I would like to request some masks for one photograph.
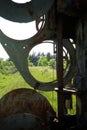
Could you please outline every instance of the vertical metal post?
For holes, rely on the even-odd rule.
[[[62,35],[62,18],[61,13],[59,16],[58,14],[57,25],[57,41],[59,42],[56,43],[57,51],[57,75],[58,85],[58,89],[59,89],[57,93],[58,97],[58,116],[59,122],[61,122],[63,118],[64,110],[64,102],[63,87],[63,50]]]

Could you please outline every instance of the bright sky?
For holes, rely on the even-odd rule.
[[[35,25],[35,22],[23,23],[17,23],[6,20],[1,17],[0,18],[0,28],[4,33],[5,34],[10,37],[14,39],[21,40],[29,38],[33,36],[37,33]],[[35,53],[42,52],[46,53],[48,52],[53,53],[53,45],[49,43],[49,44],[44,43],[43,45],[39,45],[35,47],[34,48],[32,51],[33,52],[37,52]],[[4,49],[0,43],[0,57],[4,59],[7,59],[9,57]]]
[[[0,58],[6,59],[10,58],[9,57],[7,53],[4,49],[0,43]]]
[[[32,1],[33,0],[22,0],[20,1],[16,0],[12,0],[13,2],[20,3],[24,3]]]

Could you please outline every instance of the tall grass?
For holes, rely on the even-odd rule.
[[[48,67],[41,66],[43,67],[30,67],[30,71],[31,73],[34,77],[35,78],[40,81],[43,82],[48,82],[52,81],[56,79],[56,70],[55,69],[51,69],[48,65]]]
[[[19,72],[14,73],[16,74],[7,74],[9,75],[1,74],[0,72],[0,97],[1,99],[4,95],[12,90],[19,88],[29,88],[33,89],[30,85],[26,83],[22,76],[21,76]],[[56,92],[51,91],[47,92],[46,91],[36,90],[43,95],[48,99],[50,103],[53,107],[56,112],[57,110],[56,105],[57,107],[56,103],[57,105],[56,96]],[[53,79],[48,78],[51,76],[46,76],[46,73],[45,75],[44,73],[42,77],[41,70],[39,70],[43,68],[38,67],[40,68],[36,67],[32,67],[34,68],[30,68],[32,73],[32,76],[33,74],[35,78],[40,81],[42,80],[44,82],[48,82],[48,81]]]
[[[17,72],[13,74],[7,74],[9,75],[1,74],[0,72],[0,98],[1,98],[8,92],[15,89],[20,88],[32,88],[29,84],[28,85],[20,74],[21,73]],[[41,67],[32,67],[30,68],[29,68],[32,75],[38,80],[43,82],[47,82],[52,81],[56,79],[56,75],[55,71],[50,69],[51,68]],[[57,93],[55,91],[51,91],[47,92],[45,91],[37,90],[37,91],[46,97],[49,101],[52,106],[57,113],[57,105],[58,107],[57,103],[58,105],[57,100]],[[73,109],[72,110],[68,110],[68,114],[69,113],[75,114],[76,111],[75,110],[76,100],[75,102],[75,97],[73,97],[73,103],[74,101],[73,105]],[[44,73],[42,73],[42,70],[45,70],[46,69],[48,70]]]

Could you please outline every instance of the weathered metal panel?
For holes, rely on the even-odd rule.
[[[18,70],[21,74],[27,83],[32,86],[32,87],[37,89],[39,90],[50,91],[54,90],[55,87],[58,87],[57,80],[52,82],[44,83],[37,80],[32,76],[28,68],[29,67],[28,64],[28,59],[27,61],[28,55],[31,49],[35,46],[40,43],[41,39],[43,40],[43,39],[47,37],[48,39],[49,37],[48,35],[52,36],[50,35],[52,34],[46,34],[46,30],[43,29],[43,30],[40,35],[39,33],[36,38],[36,35],[33,39],[21,40],[15,40],[10,38],[5,35],[0,31],[0,39],[1,43],[6,50],[9,55],[11,59],[14,63]],[[70,44],[69,40],[65,39],[64,41],[63,39],[63,45],[69,53],[70,55],[70,60],[71,64],[70,65],[70,69],[66,75],[63,80],[64,80],[64,86],[67,85],[68,82],[71,81],[71,77],[72,78],[75,71],[75,57],[74,59],[75,54],[75,50],[71,43]],[[24,47],[26,48],[23,48]]]
[[[31,114],[23,113],[17,113],[19,114],[15,114],[7,116],[7,117],[0,121],[0,130],[46,130],[46,128],[43,122],[41,121],[43,120],[41,120],[37,117]]]
[[[19,3],[14,3],[13,1],[9,0],[0,0],[0,16],[11,21],[18,22],[29,22],[34,20],[42,16],[50,9],[53,2],[53,0],[37,0],[39,1],[35,0],[31,0],[30,2],[18,4]]]
[[[21,113],[29,113],[34,115],[38,117],[45,122],[45,123],[47,126],[51,116],[56,116],[56,114],[52,107],[46,98],[34,90],[32,89],[20,88],[22,89],[17,89],[12,91],[8,93],[4,96],[2,98],[0,101],[0,118],[2,118],[12,114]]]

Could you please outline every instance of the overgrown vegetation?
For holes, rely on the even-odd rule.
[[[19,88],[32,88],[31,86],[27,84],[20,74],[17,70],[15,66],[11,60],[9,59],[5,61],[1,58],[0,59],[0,98],[6,94],[8,92],[14,89]],[[51,57],[51,60],[50,57],[48,62],[48,58],[46,56],[43,56],[39,57],[38,61],[38,65],[34,66],[36,65],[28,59],[29,61],[29,66],[31,62],[32,65],[29,68],[31,73],[36,79],[41,81],[44,82],[44,81],[47,82],[51,81],[56,79],[55,61],[55,58]],[[51,92],[48,92],[37,90],[39,92],[47,98],[52,106],[53,106],[54,109],[57,113],[57,93],[55,91]],[[75,111],[75,102],[73,105],[73,109],[68,111],[70,112],[68,113],[73,113],[74,115]],[[50,64],[45,64],[43,63],[47,62]],[[75,101],[75,97],[73,97],[74,103]],[[40,61],[41,60],[43,61]]]
[[[33,53],[29,55],[29,60],[28,58],[29,62],[29,66],[49,66],[53,68],[57,67],[56,66],[56,63],[55,56],[50,54],[49,51],[47,54],[41,53],[36,54],[34,51]]]
[[[1,98],[8,92],[14,89],[19,88],[32,88],[31,86],[27,84],[23,78],[17,70],[12,61],[9,59],[5,61],[1,58],[0,61],[0,98]],[[53,69],[50,68],[50,65],[49,67],[45,66],[46,67],[41,66],[37,66],[39,67],[32,65],[34,66],[29,67],[30,70],[32,75],[34,75],[36,79],[45,82],[43,81],[47,82],[53,80],[54,78],[52,74],[53,73]],[[47,92],[36,90],[39,92],[43,95],[48,99],[55,110],[57,111],[56,102],[57,104],[56,92]]]

